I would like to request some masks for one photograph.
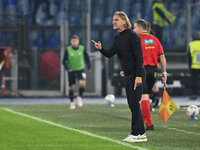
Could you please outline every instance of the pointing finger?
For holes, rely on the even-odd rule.
[[[135,82],[134,86],[134,90],[135,90],[137,86]]]
[[[98,43],[93,40],[90,40],[95,44],[96,44]]]

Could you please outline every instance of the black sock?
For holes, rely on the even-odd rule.
[[[83,93],[85,90],[85,88],[84,87],[80,87],[79,90],[79,96],[82,97]]]
[[[69,90],[69,97],[71,102],[73,102],[74,96],[74,91],[73,90]]]

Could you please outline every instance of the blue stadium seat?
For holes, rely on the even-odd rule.
[[[43,47],[43,40],[41,36],[40,36],[34,41],[33,45],[34,47],[41,48]]]
[[[104,15],[105,10],[106,2],[105,0],[95,0],[97,1],[92,1],[92,7],[93,5],[92,10],[93,13],[91,15],[91,19],[92,17],[91,21],[93,25],[102,25],[100,24],[104,23],[104,17],[105,13]]]
[[[153,14],[152,9],[153,1],[146,0],[144,3],[146,4],[144,6],[144,4],[140,2],[140,5],[142,9],[140,11],[142,15],[141,17],[146,20],[151,22],[152,18],[153,18]]]
[[[12,5],[16,6],[17,2],[17,0],[4,0],[4,7],[5,9],[10,6]]]
[[[110,30],[107,30],[103,31],[103,38],[104,42],[109,41],[111,39],[113,39],[114,35],[112,38],[112,32],[114,31]]]
[[[72,0],[71,2],[70,0],[69,7],[70,11],[77,11],[82,12],[80,11],[82,7],[84,4],[85,2],[86,4],[86,1],[80,0]]]
[[[91,39],[95,41],[101,40],[99,38],[99,32],[94,30],[92,30],[91,33]]]
[[[16,18],[16,17],[11,15],[16,14],[16,0],[5,0],[4,2],[4,6],[5,14],[9,14],[6,16],[6,19],[8,19],[12,20]]]
[[[81,21],[82,18],[80,12],[75,11],[71,11],[68,18],[69,20],[69,24],[72,25],[80,25],[82,20]]]
[[[46,47],[49,48],[59,48],[60,44],[60,39],[57,37],[50,37],[46,39]]]
[[[60,45],[60,32],[58,31],[52,30],[54,31],[50,30],[47,30],[46,34],[45,35],[46,39],[45,44],[46,42],[46,47],[49,48],[58,48]]]
[[[138,2],[134,0],[135,1],[132,1],[131,5],[130,3],[131,6],[129,10],[129,11],[128,15],[131,21],[132,23],[133,21],[133,20],[137,19],[137,15],[139,11],[138,9],[139,7],[138,3],[139,4]]]
[[[25,14],[25,15],[29,14],[29,10],[30,12],[29,7],[29,1],[27,0],[19,0],[17,4],[17,12],[21,14]]]
[[[128,16],[129,14],[129,10],[131,9],[132,11],[131,5],[131,1],[129,0],[122,0],[124,1],[120,1],[119,8],[120,11],[124,11]]]
[[[40,36],[40,32],[39,32],[36,30],[31,30],[28,35],[29,35],[29,46],[31,47],[35,47],[36,45],[36,41],[39,37]]]
[[[3,3],[4,2],[0,1],[0,14],[4,14],[2,13],[4,13]],[[3,16],[1,15],[0,18],[1,19],[3,19]]]
[[[67,19],[68,15],[67,17],[67,12],[65,11],[62,11],[58,12],[58,13],[55,18],[56,18],[55,24],[58,25],[60,25],[63,21]]]
[[[105,18],[105,22],[103,22],[107,25],[108,25],[112,24],[112,20],[114,12],[118,11],[119,9],[119,0],[109,0],[108,2],[107,0],[106,11]]]
[[[152,23],[152,5],[154,0],[96,0],[91,2],[92,9],[91,12],[91,21],[92,25],[101,25],[103,24],[108,25],[112,25],[112,18],[115,11],[122,11],[126,12],[131,22],[137,18],[139,13],[141,14],[141,18],[143,18]],[[50,13],[55,17],[49,21],[45,10],[46,8],[46,3],[41,3],[39,8],[36,14],[36,20],[39,25],[47,26],[50,25],[60,25],[63,20],[68,19],[70,25],[82,25],[82,14],[86,11],[87,5],[87,0],[50,0]],[[176,21],[169,26],[164,28],[164,47],[176,46],[180,46],[184,47],[186,44],[185,40],[186,38],[186,32],[181,32],[186,30],[186,9],[185,9],[178,13]],[[22,14],[26,14],[29,16],[28,21],[30,25],[32,21],[32,16],[34,5],[34,1],[22,0],[0,0],[0,13],[2,13],[10,15],[18,13]],[[200,23],[200,12],[199,14],[200,5],[196,5],[191,8],[192,14],[192,34],[200,30],[199,21]],[[172,12],[177,12],[187,4],[189,0],[181,0],[181,2],[177,1],[166,1],[165,4],[166,8]],[[105,41],[112,39],[115,33],[112,29],[102,32],[102,36]],[[35,45],[42,46],[42,40],[39,38],[34,38],[30,37],[30,45]],[[48,39],[51,41],[49,46],[54,46],[58,45],[59,35],[54,38]],[[92,39],[100,40],[100,35],[98,31],[91,31]],[[70,34],[75,33],[81,36],[81,31],[70,31]],[[15,19],[14,15],[4,18],[7,19]],[[190,0],[191,3],[195,3],[200,0]],[[4,19],[1,15],[0,19]]]

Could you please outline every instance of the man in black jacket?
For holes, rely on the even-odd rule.
[[[105,50],[102,46],[100,40],[99,42],[91,41],[93,42],[95,47],[105,56],[109,58],[110,58],[116,54],[120,60],[121,66],[124,72],[125,76],[125,82],[126,86],[125,86],[128,104],[130,109],[132,113],[131,132],[132,133],[128,135],[128,137],[124,139],[124,141],[131,142],[143,142],[147,141],[147,138],[145,132],[144,127],[141,110],[140,107],[140,102],[139,104],[142,94],[143,86],[143,82],[141,81],[145,81],[145,73],[143,63],[143,59],[141,46],[140,39],[135,32],[131,31],[131,25],[129,20],[127,16],[124,12],[116,12],[113,17],[113,29],[118,31],[119,33],[115,38],[114,42],[111,48],[107,50]]]

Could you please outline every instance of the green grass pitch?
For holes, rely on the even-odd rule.
[[[186,117],[184,117],[186,110],[182,109],[177,110],[169,119],[167,123],[163,123],[157,114],[159,113],[157,108],[152,114],[152,120],[155,126],[155,130],[145,132],[147,133],[148,141],[144,143],[129,143],[121,141],[130,133],[130,122],[131,118],[129,109],[127,104],[116,104],[114,108],[109,108],[105,105],[101,104],[90,104],[84,105],[84,107],[73,110],[69,110],[69,105],[61,105],[9,105],[0,107],[0,150],[21,150],[25,149],[30,150],[101,150],[117,150],[140,149],[152,149],[167,150],[171,149],[178,150],[196,150],[200,149],[200,120],[190,120]],[[93,135],[92,136],[88,135],[40,121],[17,114],[6,111],[5,108],[8,108],[12,110],[38,118],[42,120],[49,121],[62,126],[92,134]],[[105,139],[100,138],[105,136]],[[95,138],[94,135],[98,135]]]

